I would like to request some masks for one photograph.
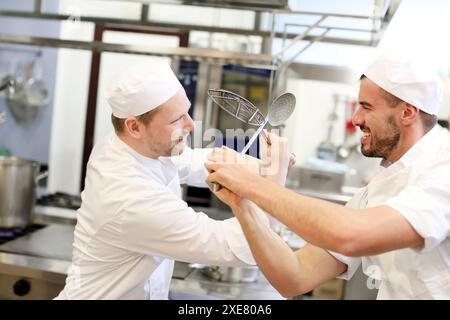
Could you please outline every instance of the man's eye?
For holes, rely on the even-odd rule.
[[[178,121],[179,121],[184,118],[184,115],[180,117],[172,122],[173,123],[177,122]]]

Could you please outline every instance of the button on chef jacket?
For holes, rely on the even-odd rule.
[[[400,249],[377,255],[359,258],[352,258],[329,252],[348,266],[347,271],[339,277],[349,280],[361,263],[364,273],[369,277],[367,284],[369,288],[379,287],[377,299],[450,299],[450,140],[449,135],[444,135],[436,125],[396,162],[386,167],[382,167],[379,173],[347,203],[348,208],[363,209],[378,206],[388,206],[394,209],[406,219],[420,236],[424,238],[424,247]]]
[[[239,224],[235,217],[223,221],[217,221],[200,212],[194,212],[181,198],[180,183],[187,183],[191,185],[204,186],[207,173],[204,167],[206,156],[212,150],[186,148],[182,155],[177,157],[153,159],[142,156],[118,138],[115,134],[111,133],[98,145],[93,149],[87,168],[85,188],[82,194],[82,206],[77,212],[77,223],[74,234],[72,263],[68,273],[65,287],[56,299],[167,299],[175,260],[231,266],[243,266],[255,263]]]

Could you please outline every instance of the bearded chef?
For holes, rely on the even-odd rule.
[[[369,276],[368,288],[379,288],[378,299],[450,299],[450,139],[441,133],[436,123],[442,95],[442,82],[437,74],[416,60],[404,59],[391,55],[382,55],[371,64],[360,78],[359,107],[352,120],[362,131],[361,150],[365,156],[381,158],[380,172],[372,178],[368,185],[360,189],[348,203],[346,207],[301,195],[276,185],[236,164],[221,161],[225,156],[220,154],[231,150],[218,151],[210,156],[209,170],[214,171],[208,179],[223,186],[216,194],[229,204],[240,221],[258,264],[271,283],[285,296],[293,296],[307,292],[335,277],[350,279],[361,264],[364,272]],[[310,243],[296,252],[291,251],[280,238],[260,222],[254,207],[248,207],[248,198]],[[272,138],[272,145],[279,144],[281,150],[285,142]]]
[[[112,109],[112,122],[115,130],[93,148],[87,167],[87,172],[81,207],[77,213],[77,223],[74,234],[72,264],[67,277],[65,287],[57,299],[167,299],[175,260],[217,265],[236,266],[251,265],[255,263],[238,221],[234,218],[222,221],[213,220],[201,212],[196,212],[181,199],[180,182],[195,186],[206,186],[205,180],[207,175],[204,165],[207,154],[212,150],[186,148],[186,138],[195,125],[188,113],[190,103],[183,88],[167,62],[137,64],[115,76],[106,86],[106,98]]]

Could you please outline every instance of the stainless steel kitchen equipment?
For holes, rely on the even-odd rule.
[[[0,92],[5,91],[5,96],[7,97],[13,94],[16,83],[15,79],[11,76],[7,75],[0,79]],[[6,121],[6,116],[4,112],[0,112],[0,124]]]
[[[345,180],[345,173],[337,171],[321,170],[316,168],[312,168],[304,166],[301,166],[298,171],[299,175],[298,180],[300,189],[319,191],[322,192],[330,192],[341,193]]]
[[[37,225],[23,235],[18,235],[17,238],[0,245],[0,299],[52,299],[57,296],[64,286],[67,271],[70,264],[72,249],[74,225],[56,224],[52,224],[47,226]]]
[[[255,126],[260,126],[264,122],[265,118],[258,108],[252,103],[243,97],[237,94],[227,90],[221,89],[208,89],[208,95],[211,99],[213,101],[225,111],[234,117],[245,123]]]
[[[43,71],[41,66],[37,64],[36,58],[34,58],[25,64],[23,81],[18,80],[20,77],[16,75],[16,79],[14,89],[7,97],[6,101],[11,113],[18,122],[23,123],[29,122],[34,120],[43,106],[49,103],[49,92],[46,84],[42,79],[42,75]],[[15,71],[17,74],[17,66]]]
[[[294,95],[290,93],[285,93],[275,99],[269,107],[267,116],[263,122],[244,148],[241,152],[241,154],[245,154],[259,134],[263,132],[264,137],[268,144],[270,144],[270,140],[264,133],[263,129],[267,123],[274,127],[279,126],[285,122],[291,115],[295,108],[296,100]]]
[[[246,99],[239,95],[230,91],[222,89],[208,89],[208,96],[221,108],[235,118],[245,123],[255,126],[260,126],[265,122],[265,118],[258,108],[252,103]],[[214,192],[218,191],[221,187],[215,183],[208,183],[210,190]]]
[[[35,189],[38,181],[47,176],[47,171],[39,175],[40,165],[38,162],[14,157],[2,157],[0,159],[0,227],[23,227],[31,224],[33,217],[33,212],[35,201]]]
[[[290,93],[285,93],[276,98],[269,107],[268,113],[266,117],[264,117],[257,107],[251,103],[251,102],[237,94],[224,89],[208,89],[208,96],[220,107],[229,114],[245,123],[251,124],[259,127],[253,136],[241,152],[241,153],[245,153],[254,141],[256,136],[261,132],[268,143],[270,142],[262,129],[264,128],[267,123],[271,124],[273,126],[278,126],[284,123],[291,115],[295,108],[296,100],[294,95]]]

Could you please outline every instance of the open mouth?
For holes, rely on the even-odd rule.
[[[363,131],[362,134],[361,138],[361,142],[363,145],[368,143],[371,137],[371,135],[369,131]]]

